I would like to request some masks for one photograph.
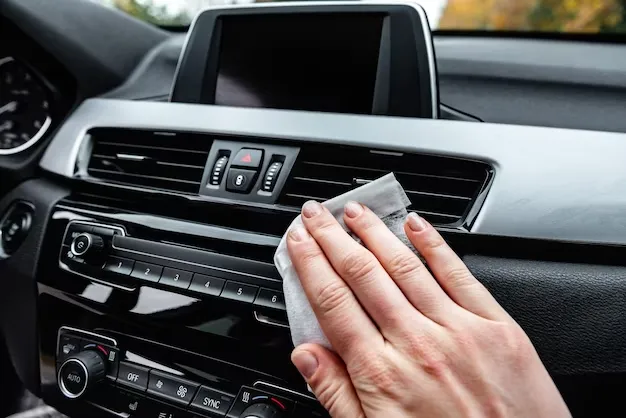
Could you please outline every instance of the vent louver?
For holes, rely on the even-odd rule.
[[[187,193],[198,193],[212,141],[208,140],[206,136],[186,133],[166,133],[121,129],[94,129],[89,132],[93,147],[87,170],[90,177],[135,186]]]
[[[461,224],[476,198],[486,185],[490,170],[490,166],[479,162],[443,157],[375,151],[360,148],[327,146],[315,147],[303,147],[280,197],[278,204],[299,207],[307,200],[312,199],[323,201],[356,187],[365,181],[374,180],[393,171],[413,204],[410,209],[419,213],[431,222],[442,225]]]

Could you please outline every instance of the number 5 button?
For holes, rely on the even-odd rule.
[[[285,310],[285,302],[283,293],[279,291],[263,288],[262,287],[254,301],[254,305],[273,308],[281,310]]]
[[[242,283],[230,281],[228,280],[220,297],[222,297],[243,302],[252,303],[254,300],[259,287],[251,285]]]

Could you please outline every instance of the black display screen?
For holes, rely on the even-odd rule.
[[[218,62],[218,74],[215,87],[214,104],[221,105],[319,111],[362,114],[372,114],[382,30],[385,13],[305,13],[301,14],[270,14],[220,17],[220,30]]]

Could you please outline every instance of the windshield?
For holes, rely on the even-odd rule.
[[[491,31],[558,32],[573,33],[611,33],[626,32],[626,6],[623,0],[417,0],[427,12],[431,26],[436,30]],[[255,1],[266,2],[273,0],[93,0],[117,8],[146,21],[163,26],[187,26],[199,10],[214,5],[255,3]]]

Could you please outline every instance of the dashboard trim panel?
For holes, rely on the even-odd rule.
[[[214,134],[357,146],[394,151],[441,155],[482,161],[491,164],[495,173],[491,187],[470,232],[494,235],[593,243],[626,244],[626,214],[623,210],[626,200],[622,189],[626,182],[626,165],[622,164],[626,151],[626,135],[616,133],[438,120],[349,115],[264,109],[239,108],[179,103],[144,102],[104,99],[91,99],[84,102],[57,132],[40,163],[43,170],[69,178],[74,177],[81,146],[89,129],[97,127],[118,127],[173,131],[188,131]]]

